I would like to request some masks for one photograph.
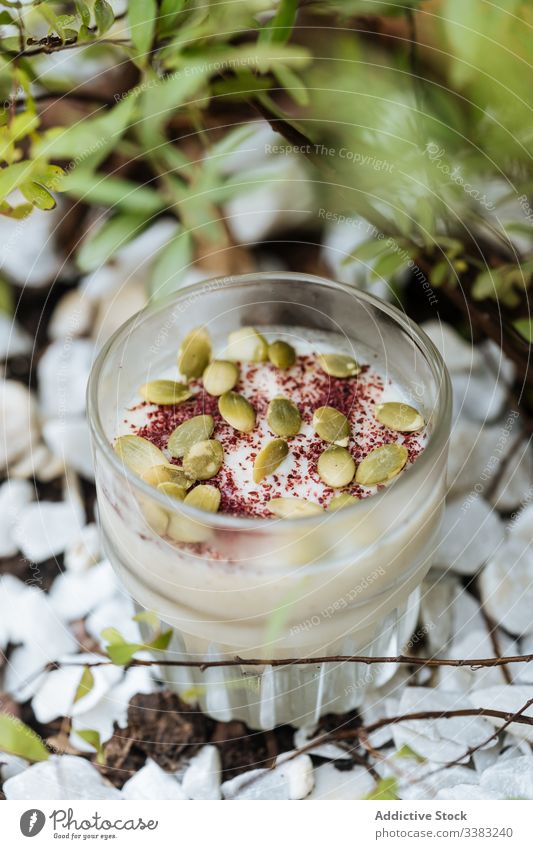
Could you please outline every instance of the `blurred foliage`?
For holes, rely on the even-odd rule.
[[[306,141],[310,147],[300,156],[319,202],[337,220],[348,216],[372,225],[362,240],[356,232],[346,261],[367,263],[370,279],[392,281],[404,270],[422,262],[434,287],[469,281],[473,299],[492,299],[517,312],[515,328],[529,341],[530,323],[522,314],[533,274],[529,253],[533,218],[529,197],[533,183],[529,56],[533,0],[343,0],[339,2],[254,0],[232,4],[194,0],[130,0],[118,14],[110,2],[0,2],[0,132],[1,136],[0,213],[13,218],[53,208],[60,191],[99,210],[76,258],[81,272],[95,270],[161,216],[175,221],[175,230],[154,263],[152,287],[157,294],[176,285],[175,268],[185,269],[199,253],[223,249],[230,241],[223,205],[251,187],[276,183],[272,169],[244,174],[226,169],[226,159],[241,148],[260,112],[291,142]],[[210,132],[209,115],[217,115],[217,132]]]

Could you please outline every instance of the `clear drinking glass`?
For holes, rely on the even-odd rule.
[[[120,578],[140,608],[152,610],[175,631],[166,659],[200,661],[242,659],[238,666],[207,668],[162,667],[162,674],[182,698],[221,720],[240,719],[252,727],[270,728],[279,723],[312,724],[321,714],[346,711],[359,705],[366,686],[384,681],[395,668],[334,661],[282,666],[247,666],[246,659],[316,658],[343,655],[394,655],[400,652],[416,626],[420,583],[430,566],[442,514],[451,410],[449,379],[441,357],[427,336],[397,309],[368,294],[322,278],[292,273],[261,273],[215,279],[183,289],[172,298],[132,317],[108,342],[95,363],[88,390],[88,408],[93,444],[100,519],[107,553]],[[239,326],[280,327],[339,333],[356,352],[362,347],[386,375],[392,377],[427,419],[429,435],[427,446],[416,462],[379,493],[341,510],[295,520],[266,519],[202,513],[177,501],[175,505],[127,469],[112,448],[123,413],[140,385],[161,375],[174,361],[181,338],[197,325],[206,325],[216,345]],[[171,528],[192,527],[194,543],[177,542]]]

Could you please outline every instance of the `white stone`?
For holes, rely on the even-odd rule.
[[[355,766],[349,771],[339,770],[331,763],[325,763],[316,768],[314,772],[315,785],[307,799],[311,801],[322,800],[340,800],[365,799],[374,789],[375,783],[369,772],[363,767]]]
[[[82,572],[102,559],[100,528],[94,523],[89,523],[82,529],[78,538],[73,544],[66,549],[64,557],[64,564],[67,569],[74,572]]]
[[[20,513],[19,518],[13,530],[13,538],[21,551],[28,560],[38,563],[62,552],[76,540],[80,533],[84,522],[77,505],[71,502],[54,502],[40,501],[31,503],[23,508]]]
[[[481,788],[486,791],[500,794],[499,799],[526,799],[531,800],[533,796],[533,755],[529,755],[505,760],[501,759],[483,772],[480,780]]]
[[[316,729],[303,727],[296,730],[293,739],[293,744],[295,749],[300,749],[306,746],[306,754],[333,760],[350,760],[351,756],[349,752],[334,743],[322,742],[317,744],[308,749],[312,745],[314,737],[320,738],[320,734],[317,734]]]
[[[447,502],[440,538],[440,542],[434,558],[434,565],[445,569],[450,568],[460,574],[473,575],[501,545],[505,537],[504,525],[495,511],[480,496],[472,499],[455,498]]]
[[[475,707],[495,709],[505,712],[514,713],[521,709],[533,696],[532,686],[522,685],[504,685],[491,687],[484,689],[478,689],[472,692],[469,697]],[[514,721],[507,727],[507,731],[514,737],[522,740],[526,740],[533,743],[533,725],[523,724]],[[500,728],[505,724],[505,719],[487,716],[486,721],[496,728]],[[533,705],[521,714],[525,717],[533,717]]]
[[[20,757],[3,752],[0,752],[0,776],[4,782],[5,781],[25,771],[28,767],[28,763]]]
[[[121,668],[111,664],[97,667],[91,669],[94,681],[92,689],[76,702],[75,698],[84,670],[84,664],[90,664],[101,660],[101,656],[89,654],[63,656],[60,660],[66,666],[46,673],[37,692],[32,701],[32,709],[38,721],[45,724],[60,716],[77,716],[91,710],[103,697],[108,690],[122,678],[123,672]]]
[[[53,312],[48,325],[48,336],[53,341],[86,335],[90,331],[94,310],[94,304],[83,293],[80,288],[76,287],[62,295]]]
[[[30,353],[32,349],[32,341],[29,335],[18,324],[15,319],[3,312],[0,312],[0,360],[5,360],[9,358]]]
[[[469,372],[483,367],[483,358],[481,353],[478,349],[467,342],[449,325],[436,320],[431,320],[422,324],[423,329],[431,339],[441,354],[450,372]]]
[[[465,757],[469,748],[485,741],[491,735],[491,728],[485,719],[474,717],[455,717],[443,719],[419,720],[409,720],[394,725],[393,733],[395,744],[398,749],[403,745],[407,745],[419,756],[438,763],[444,763]],[[400,715],[428,711],[445,711],[473,707],[472,702],[462,693],[458,693],[419,687],[406,687],[402,693],[399,708]]]
[[[440,667],[438,673],[439,687],[449,691],[459,691],[468,692],[476,688],[484,688],[495,685],[506,684],[506,678],[502,667],[472,668],[468,666],[455,668],[451,667]],[[461,659],[489,657],[496,657],[491,637],[486,628],[482,630],[468,630],[456,638],[446,652],[446,657]],[[502,655],[507,656],[518,654],[518,646],[506,633],[496,634]],[[508,671],[511,676],[515,676],[517,672],[515,665],[511,664]]]
[[[36,444],[32,444],[30,452],[22,457],[14,464],[10,466],[10,473],[11,477],[19,479],[30,479],[35,477],[42,482],[48,482],[60,476],[64,473],[64,464],[60,458],[55,457],[43,443],[40,442]]]
[[[237,242],[244,244],[256,242],[268,235],[285,228],[301,224],[312,215],[313,193],[307,172],[297,156],[285,156],[281,162],[279,158],[265,162],[256,173],[249,172],[246,176],[248,183],[246,190],[238,193],[227,202],[224,209],[226,222]]]
[[[224,799],[252,800],[267,799],[275,800],[282,799],[303,799],[311,792],[314,781],[312,761],[308,755],[299,755],[289,761],[280,763],[280,758],[285,760],[290,752],[278,757],[275,769],[255,769],[242,774],[222,784],[222,795]]]
[[[438,791],[436,797],[437,800],[474,800],[485,801],[493,799],[502,799],[498,792],[493,792],[474,784],[459,784],[452,787],[446,787]]]
[[[516,515],[510,523],[509,527],[509,531],[511,538],[517,538],[522,540],[527,543],[533,543],[533,503],[526,503],[523,507]]]
[[[13,537],[13,530],[17,522],[20,511],[33,500],[34,489],[28,482],[20,480],[9,480],[0,485],[0,557],[14,556],[18,550],[18,546]]]
[[[376,295],[387,300],[391,300],[392,289],[388,281],[381,279],[373,279],[369,284],[369,272],[375,264],[376,260],[346,262],[347,258],[356,251],[361,244],[367,241],[369,237],[368,224],[365,220],[355,216],[348,222],[335,223],[326,227],[323,239],[323,258],[331,270],[331,275],[334,279],[347,284],[370,290]]]
[[[37,647],[44,647],[48,660],[55,660],[60,654],[73,650],[76,641],[70,631],[58,617],[51,603],[50,597],[35,586],[30,586],[9,575],[5,575],[0,580],[0,618],[7,633],[9,641],[14,644],[26,644]],[[33,580],[38,581],[39,577],[37,569]]]
[[[38,442],[38,431],[35,402],[31,394],[23,384],[12,380],[1,380],[0,385],[0,471],[4,471],[12,463],[22,455],[31,451],[32,445]]]
[[[47,760],[36,764],[5,782],[3,789],[7,800],[26,800],[30,801],[43,800],[55,801],[80,799],[99,800],[123,798],[122,794],[115,788],[104,782],[99,772],[84,758],[68,755],[52,756]]]
[[[56,458],[60,459],[63,465],[70,467],[88,480],[94,480],[94,472],[88,423],[86,417],[75,417],[50,419],[43,424],[43,437],[48,447]]]
[[[43,418],[62,418],[84,414],[86,386],[94,355],[94,346],[91,341],[84,339],[68,339],[61,341],[57,341],[50,344],[41,358],[37,367],[40,407]]]
[[[104,629],[115,626],[128,642],[137,642],[142,641],[139,626],[133,619],[135,611],[131,598],[123,590],[109,598],[105,598],[87,617],[85,621],[85,626],[87,633],[97,640],[101,640],[101,634]]]
[[[84,572],[64,572],[55,580],[50,593],[51,602],[58,615],[66,621],[70,621],[84,617],[98,605],[108,598],[112,597],[116,591],[117,584],[111,565],[105,560]]]
[[[165,772],[152,760],[148,759],[145,765],[125,783],[122,789],[122,797],[127,800],[183,800],[187,798],[176,778]]]
[[[9,661],[4,672],[3,689],[19,702],[22,703],[32,698],[41,685],[46,674],[45,669],[49,662],[57,660],[57,654],[52,657],[47,649],[33,643],[14,647],[9,656]],[[74,644],[71,650],[75,650]]]
[[[452,376],[454,415],[460,415],[465,416],[469,419],[482,424],[495,420],[502,412],[508,396],[507,386],[491,372],[485,368],[486,370],[467,374],[461,373]]]
[[[138,280],[136,278],[128,281],[126,285],[118,291],[100,300],[92,330],[91,336],[98,348],[102,347],[112,334],[127,320],[147,305],[146,279]],[[121,276],[117,283],[122,283]]]
[[[480,590],[482,599],[487,611],[494,620],[514,635],[533,634],[533,608],[531,602],[531,592],[533,585],[533,549],[528,547],[526,543],[518,539],[509,539],[496,553],[487,564],[480,577]]]
[[[21,221],[2,216],[0,224],[0,271],[21,286],[39,287],[44,286],[53,280],[60,271],[63,259],[55,249],[54,242],[54,231],[62,217],[62,212],[59,206],[55,211],[43,211],[35,208],[29,216]]]
[[[186,797],[192,800],[216,800],[221,799],[221,761],[219,752],[216,746],[206,745],[192,759],[183,776],[182,787]]]
[[[489,496],[490,503],[498,510],[502,512],[515,511],[530,500],[533,493],[533,454],[531,450],[531,441],[524,439],[518,446],[513,447],[512,455],[505,464],[496,486]],[[510,442],[505,452],[512,447]],[[496,475],[500,467],[496,466]]]

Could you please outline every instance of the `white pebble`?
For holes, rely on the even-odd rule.
[[[504,527],[497,513],[480,496],[470,499],[456,498],[447,502],[440,536],[441,540],[434,559],[434,565],[451,569],[460,574],[473,575],[501,545],[505,537]]]
[[[123,798],[127,800],[183,800],[187,798],[176,778],[165,772],[152,760],[148,759],[145,765],[125,783],[122,789]]]
[[[37,371],[41,412],[44,418],[62,418],[84,414],[86,386],[94,355],[94,344],[87,339],[68,339],[63,341],[56,341],[49,345],[39,362]]]
[[[83,518],[77,505],[70,501],[58,502],[39,501],[29,504],[21,510],[18,521],[13,532],[13,537],[20,550],[28,560],[38,563],[62,552],[78,538],[83,524]]]
[[[55,801],[79,799],[99,800],[123,798],[121,793],[103,780],[99,772],[84,758],[68,755],[52,756],[46,761],[40,762],[6,781],[3,787],[4,794],[8,800],[46,800]]]
[[[32,395],[22,383],[10,380],[1,380],[0,385],[0,471],[4,471],[24,454],[29,453],[34,445],[38,443],[38,430],[36,412],[36,406]]]
[[[183,776],[182,787],[187,798],[193,800],[217,800],[221,798],[221,761],[217,746],[205,745],[192,759]]]
[[[480,591],[485,608],[492,618],[512,634],[519,635],[533,633],[533,613],[531,601],[531,592],[533,585],[533,550],[521,539],[509,539],[488,562],[480,577]]]

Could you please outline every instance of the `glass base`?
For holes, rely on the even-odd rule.
[[[251,728],[268,730],[282,724],[291,724],[297,727],[313,726],[321,716],[330,713],[344,713],[359,706],[368,687],[378,686],[386,682],[397,671],[394,664],[331,663],[278,667],[250,667],[245,665],[202,669],[181,667],[161,667],[161,678],[187,703],[197,705],[207,714],[220,721],[241,720]],[[400,654],[415,630],[419,610],[420,588],[416,587],[402,605],[392,610],[385,619],[376,622],[373,639],[364,645],[359,644],[353,634],[334,647],[329,646],[328,655],[394,656]],[[169,660],[199,660],[198,656],[187,653],[182,639],[176,631],[165,657]],[[202,660],[209,661],[231,659],[221,648],[212,643]]]

